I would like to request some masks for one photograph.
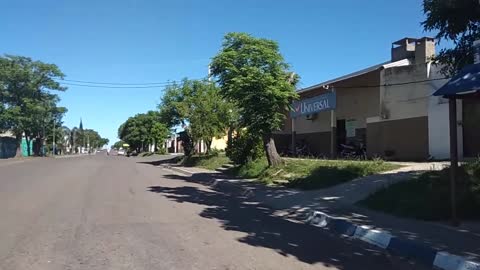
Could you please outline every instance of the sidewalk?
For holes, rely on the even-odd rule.
[[[220,173],[198,168],[187,168],[175,165],[161,165],[190,176],[197,182],[210,185],[218,185],[239,190],[252,201],[258,202],[275,209],[278,214],[286,218],[304,221],[310,212],[318,211],[355,225],[356,227],[367,226],[371,229],[388,233],[393,238],[406,240],[401,243],[408,246],[412,243],[428,253],[434,252],[432,261],[436,251],[443,251],[460,256],[472,261],[480,261],[480,223],[465,223],[457,228],[451,227],[443,223],[430,222],[401,218],[369,210],[358,206],[353,203],[366,197],[377,189],[399,181],[407,180],[411,175],[423,170],[434,169],[441,169],[444,165],[438,164],[433,166],[429,163],[415,164],[416,167],[407,167],[391,172],[357,179],[347,183],[323,190],[301,191],[277,187],[268,187],[250,180],[233,179]],[[466,266],[458,266],[443,269],[480,269],[480,264],[470,268]]]

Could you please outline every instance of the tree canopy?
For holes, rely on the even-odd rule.
[[[280,53],[278,44],[274,41],[266,39],[253,37],[245,33],[230,33],[225,36],[221,50],[213,59],[211,66],[213,75],[215,75],[220,86],[221,94],[227,99],[234,103],[240,114],[240,125],[245,128],[251,133],[262,138],[267,158],[270,165],[277,165],[282,162],[276,150],[272,135],[273,131],[279,130],[285,118],[285,112],[290,110],[290,105],[293,99],[297,98],[295,87],[299,77],[289,71],[289,66],[284,60]]]
[[[35,61],[27,57],[6,55],[0,58],[0,108],[1,112],[0,121],[0,128],[3,130],[9,130],[14,133],[17,139],[17,157],[20,153],[20,141],[24,133],[27,139],[34,137],[41,138],[46,138],[45,130],[54,125],[61,126],[61,119],[68,109],[61,107],[57,107],[59,97],[51,91],[63,91],[67,89],[59,84],[58,79],[63,79],[64,75],[56,65],[44,63],[40,61]]]
[[[438,31],[436,37],[439,41],[444,40],[453,42],[454,46],[453,48],[442,49],[435,58],[439,63],[443,65],[442,72],[446,75],[455,75],[463,66],[473,63],[473,56],[474,54],[472,45],[475,40],[480,39],[480,4],[478,0],[423,0],[423,11],[427,18],[421,23],[426,31]]]
[[[162,146],[164,140],[169,136],[169,131],[165,125],[160,122],[160,116],[158,112],[154,111],[150,111],[144,114],[138,114],[127,119],[118,129],[118,137],[124,142],[130,145],[130,147],[139,151],[144,151],[149,144],[152,144],[158,146]]]
[[[231,103],[227,102],[220,93],[220,89],[212,82],[205,80],[191,80],[185,79],[180,83],[167,86],[159,108],[162,121],[168,124],[169,128],[179,124],[186,128],[186,132],[183,136],[190,136],[192,141],[203,140],[207,147],[207,152],[210,151],[211,143],[213,138],[225,135],[231,113],[232,107]]]

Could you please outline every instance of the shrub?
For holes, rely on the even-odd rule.
[[[222,152],[221,151],[215,148],[211,149],[210,149],[208,153],[209,156],[220,156],[218,155]]]
[[[245,131],[239,131],[233,139],[227,143],[226,155],[230,158],[230,160],[236,164],[240,164],[241,165],[246,164],[251,161],[260,158],[263,154],[262,142],[260,138],[254,136]]]
[[[167,154],[167,150],[166,149],[162,147],[163,148],[160,148],[154,153],[159,155],[163,155]]]

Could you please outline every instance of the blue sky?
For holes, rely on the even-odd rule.
[[[406,36],[417,37],[425,36],[420,23],[423,19],[422,0],[387,1],[383,0],[360,1],[356,0],[295,0],[172,0],[168,1],[152,0],[84,0],[80,1],[36,0],[16,0],[0,2],[0,54],[12,54],[28,56],[38,60],[57,64],[70,80],[130,83],[162,82],[184,78],[201,78],[207,76],[208,62],[219,50],[224,34],[228,32],[248,32],[255,36],[278,40],[284,58],[301,77],[301,88],[373,65],[390,59],[390,43]],[[130,116],[156,108],[162,95],[162,88],[142,89],[112,89],[69,86],[68,90],[60,95],[62,99],[61,104],[69,109],[64,119],[67,127],[77,126],[81,117],[85,128],[96,129],[112,143],[117,140],[117,127]]]

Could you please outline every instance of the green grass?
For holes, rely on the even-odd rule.
[[[262,174],[268,167],[268,163],[266,159],[262,158],[263,159],[256,160],[248,163],[244,165],[238,166],[233,167],[228,170],[227,169],[227,173],[241,178],[245,178],[249,179],[254,178],[259,178]]]
[[[366,199],[360,202],[360,204],[374,210],[382,211],[388,213],[399,216],[432,221],[444,220],[448,220],[450,216],[450,190],[449,169],[443,169],[445,170],[428,172],[422,174],[409,181],[398,183],[377,192]],[[458,216],[463,219],[480,219],[480,160],[460,167],[459,178],[457,182],[457,206]]]
[[[244,165],[232,167],[226,171],[226,173],[237,177],[250,179],[255,178],[264,183],[270,185],[284,185],[288,187],[308,190],[325,188],[353,180],[353,179],[399,168],[400,166],[379,160],[371,161],[354,161],[350,160],[346,161],[330,160],[308,160],[286,159],[283,165],[272,168],[268,167],[267,159],[263,158],[248,163]],[[184,158],[180,163],[184,166],[193,167],[199,167],[211,170],[217,169],[232,162],[223,154],[215,155],[196,155]]]
[[[381,161],[348,161],[326,160],[302,160],[286,159],[284,165],[272,168],[269,168],[265,159],[261,159],[233,169],[230,172],[240,177],[251,178],[257,178],[261,181],[267,184],[279,184],[294,188],[302,189],[306,190],[326,188],[352,180],[356,178],[370,175],[398,168],[400,166]]]
[[[183,166],[192,167],[199,167],[211,170],[214,170],[221,167],[226,164],[230,163],[230,160],[223,154],[218,154],[216,155],[195,155],[190,157],[186,157],[180,162]]]

